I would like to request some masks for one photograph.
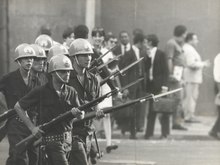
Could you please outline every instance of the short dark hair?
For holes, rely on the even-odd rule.
[[[143,30],[139,28],[137,28],[133,30],[133,34],[134,36],[138,34],[144,34]]]
[[[150,34],[145,37],[145,39],[149,40],[147,41],[152,43],[152,46],[157,47],[159,42],[159,40],[156,34]]]
[[[117,37],[115,36],[111,33],[107,33],[105,36],[105,41],[109,41],[111,38],[115,39]]]
[[[74,31],[73,27],[69,27],[65,29],[62,36],[63,36],[63,39],[65,39],[71,36],[72,33],[74,33]]]
[[[104,36],[105,38],[105,32],[103,28],[99,27],[95,27],[92,31],[91,37],[92,36],[93,37],[97,35],[98,33],[100,36]]]
[[[185,32],[186,34],[187,29],[186,26],[182,25],[179,25],[175,27],[174,30],[174,36],[179,37],[183,35]]]
[[[89,31],[88,27],[85,25],[79,25],[74,28],[74,33],[75,39],[81,38],[86,39],[88,39],[88,35]]]
[[[143,43],[144,39],[144,35],[140,33],[138,33],[134,36],[133,41],[133,43],[136,44],[140,42]]]
[[[121,37],[121,34],[124,33],[128,34],[129,36],[129,33],[125,30],[124,30],[119,33],[119,37]]]
[[[192,40],[194,35],[196,34],[191,32],[189,33],[188,33],[185,39],[185,42],[188,42]]]
[[[45,34],[49,36],[53,35],[52,34],[51,29],[49,25],[45,25],[41,26],[40,30],[40,34]]]

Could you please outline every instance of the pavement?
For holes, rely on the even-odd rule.
[[[155,131],[155,137],[150,140],[145,140],[143,131],[137,134],[137,140],[130,140],[128,132],[125,136],[122,136],[119,130],[113,130],[113,143],[117,144],[120,147],[116,150],[114,150],[109,154],[105,153],[106,141],[103,139],[99,139],[100,147],[103,152],[104,150],[104,156],[98,161],[98,165],[152,165],[220,165],[220,141],[208,136],[208,133],[215,121],[215,117],[198,117],[201,123],[189,124],[185,124],[189,131],[181,131],[171,130],[171,134],[168,138],[163,140],[159,139],[160,135],[160,126],[157,120]],[[4,165],[7,157],[8,147],[7,139],[4,139],[0,144],[0,165]]]

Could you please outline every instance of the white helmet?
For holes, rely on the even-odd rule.
[[[52,57],[49,62],[48,73],[49,73],[60,70],[73,70],[72,64],[70,60],[67,56],[63,55],[56,55]]]
[[[34,49],[28,44],[27,43],[23,43],[23,44],[18,45],[15,50],[15,57],[16,55],[15,60],[16,61],[19,59],[29,57],[34,57],[32,58],[36,57],[36,53]]]
[[[69,51],[70,56],[73,56],[81,54],[92,54],[94,53],[92,47],[92,45],[85,39],[79,38],[77,39],[76,39],[72,42],[70,46]]]

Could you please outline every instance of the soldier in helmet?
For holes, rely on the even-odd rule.
[[[41,34],[43,35],[40,35],[36,38],[35,43],[36,44],[40,46],[45,50],[46,56],[48,55],[48,52],[50,48],[54,45],[53,39],[49,36],[45,34]]]
[[[85,39],[80,38],[75,40],[74,40],[70,46],[69,52],[70,54],[70,58],[72,62],[74,70],[71,73],[70,80],[69,84],[74,87],[77,91],[80,100],[82,104],[89,102],[100,96],[100,87],[99,82],[96,76],[88,71],[87,69],[89,68],[93,52],[91,44]],[[78,124],[74,124],[73,127],[73,142],[72,149],[70,157],[70,164],[73,165],[87,165],[88,163],[88,154],[90,150],[92,134],[93,134],[92,121],[87,121],[89,122],[82,122]],[[97,117],[101,117],[103,114],[103,112],[97,108],[93,108],[95,109],[91,109],[91,111],[95,110],[96,112]]]
[[[0,92],[4,95],[5,99],[5,104],[6,104],[8,109],[9,109],[13,108],[16,102],[22,97],[28,93],[30,89],[28,85],[29,83],[30,72],[33,62],[35,56],[36,58],[36,55],[34,49],[29,45],[25,43],[20,45],[15,49],[15,54],[16,56],[15,61],[19,66],[19,68],[15,71],[11,72],[4,76],[3,77],[0,81]],[[17,143],[26,137],[30,134],[30,132],[24,124],[19,117],[16,116],[16,117],[9,119],[6,124],[7,129],[7,133],[9,144],[9,156],[7,160],[6,165],[29,165],[27,164],[36,165],[37,163],[37,155],[35,151],[31,149],[30,149],[26,152],[21,153],[19,152],[14,152],[15,148],[15,144]],[[28,160],[30,160],[29,164]]]
[[[30,80],[31,78],[29,85],[32,89],[33,88],[37,86],[41,86],[45,84],[47,81],[46,75],[45,74],[45,70],[47,57],[43,48],[36,44],[33,44],[31,45],[33,49],[34,49],[36,53],[36,57],[34,59],[33,64],[31,69],[31,73]]]
[[[48,63],[52,57],[56,55],[64,55],[69,56],[69,52],[67,48],[63,45],[59,44],[55,44],[57,45],[54,45],[50,48],[48,54],[47,59]]]
[[[78,118],[83,118],[83,113],[76,108],[79,104],[77,93],[74,88],[67,85],[70,76],[70,72],[73,68],[71,62],[67,56],[63,55],[58,55],[51,58],[48,69],[49,79],[48,83],[38,88],[33,89],[33,90],[17,102],[14,108],[26,126],[31,130],[33,135],[37,137],[41,136],[42,131],[32,123],[30,119],[26,116],[25,111],[34,106],[39,105],[40,107],[38,110],[41,115],[40,118],[40,124],[51,121],[51,120],[64,113],[71,110],[73,114]],[[48,155],[49,163],[55,165],[68,165],[68,153],[71,149],[71,143],[72,139],[71,135],[72,125],[72,121],[70,120],[61,123],[55,127],[43,137],[43,141],[46,146],[45,150],[47,155]]]

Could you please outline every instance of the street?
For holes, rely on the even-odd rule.
[[[208,132],[214,122],[215,118],[211,117],[200,117],[201,123],[197,124],[186,124],[189,130],[187,131],[173,131],[172,129],[171,135],[168,139],[164,140],[159,140],[160,131],[160,127],[158,122],[156,126],[155,138],[151,140],[143,140],[143,133],[138,133],[138,140],[128,140],[129,135],[128,134],[122,139],[119,131],[115,129],[113,136],[113,143],[118,144],[119,148],[117,150],[113,150],[110,154],[105,153],[103,157],[99,160],[98,165],[109,165],[113,164],[118,165],[130,165],[134,164],[155,165],[220,165],[220,142],[208,136]],[[1,165],[4,165],[6,160],[8,147],[6,138],[4,141],[0,143],[0,155]],[[99,139],[101,149],[104,151],[105,147],[105,139]]]

